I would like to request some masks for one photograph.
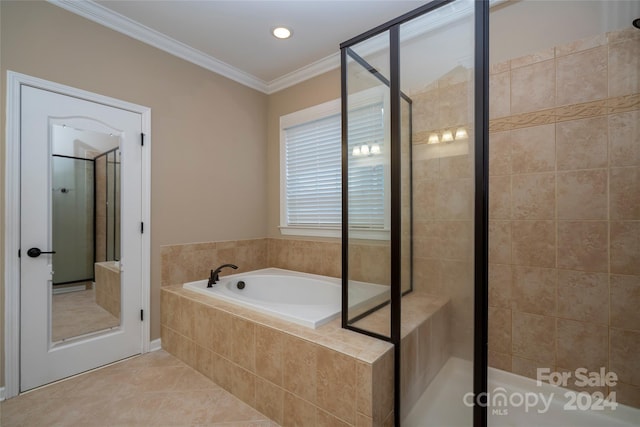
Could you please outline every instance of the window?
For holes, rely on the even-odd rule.
[[[339,99],[281,117],[280,124],[281,168],[281,233],[297,235],[340,237],[342,216],[341,173],[341,120]],[[350,110],[349,161],[349,185],[354,187],[356,196],[351,196],[349,213],[352,232],[363,238],[379,238],[381,233],[387,233],[389,227],[386,184],[388,180],[388,167],[385,154],[387,149],[385,129],[384,102],[380,92],[368,92],[365,98]]]

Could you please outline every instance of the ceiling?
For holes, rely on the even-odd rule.
[[[181,0],[158,1],[140,0],[119,1],[105,0],[94,1],[51,0],[52,3],[210,69],[268,94],[339,66],[338,55],[340,43],[425,4],[429,0],[373,0],[363,1],[351,0],[225,1],[211,0],[203,1]],[[286,26],[292,30],[293,36],[286,40],[279,40],[271,35],[271,29],[277,26]]]

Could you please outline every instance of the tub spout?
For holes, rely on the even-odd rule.
[[[219,274],[223,268],[228,267],[235,269],[239,268],[236,265],[232,264],[224,264],[213,270],[211,270],[210,277],[209,276],[207,287],[212,287],[219,279]]]

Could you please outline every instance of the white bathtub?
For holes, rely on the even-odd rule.
[[[210,288],[207,287],[208,279],[186,283],[182,287],[196,292],[256,310],[289,321],[312,328],[316,328],[338,317],[341,311],[341,279],[274,268],[269,268],[225,276]],[[389,286],[357,282],[350,282],[350,307],[368,306],[368,302],[387,298]],[[242,280],[245,284],[244,289],[239,289],[238,284]]]

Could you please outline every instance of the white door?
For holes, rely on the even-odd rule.
[[[141,114],[28,86],[21,86],[20,219],[20,390],[24,391],[137,354],[142,352],[142,271],[143,241],[141,236],[142,200]]]

